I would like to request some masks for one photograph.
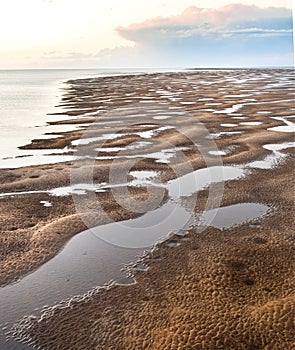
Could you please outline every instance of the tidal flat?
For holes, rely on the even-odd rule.
[[[0,276],[1,292],[7,303],[0,310],[3,331],[0,340],[4,349],[38,348],[43,349],[205,349],[295,349],[294,208],[294,71],[287,69],[236,69],[144,74],[69,80],[58,111],[61,120],[50,123],[54,131],[21,147],[26,156],[1,160],[0,179]],[[33,298],[25,298],[31,285]]]

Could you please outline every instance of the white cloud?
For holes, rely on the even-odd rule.
[[[159,17],[147,20],[141,23],[131,25],[127,27],[117,27],[117,33],[125,39],[140,44],[158,42],[172,37],[176,38],[196,36],[205,36],[214,34],[233,33],[247,33],[251,34],[254,28],[258,31],[284,35],[290,32],[292,28],[292,13],[290,9],[282,8],[260,8],[254,5],[250,6],[238,4],[233,4],[222,7],[218,9],[190,7],[186,9],[183,13],[177,16],[166,17]]]
[[[52,53],[50,52],[43,56],[43,60],[49,60],[55,64],[77,67],[83,66],[120,67],[158,67],[210,66],[214,67],[219,66],[293,65],[292,30],[292,13],[290,9],[284,8],[261,8],[254,6],[236,4],[222,7],[218,9],[213,9],[190,7],[177,16],[163,17],[156,17],[139,23],[124,27],[118,27],[117,32],[120,36],[129,41],[131,46],[113,48],[87,54],[80,52],[71,52],[64,54]]]

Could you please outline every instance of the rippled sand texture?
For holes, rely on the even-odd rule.
[[[87,136],[79,141],[85,131],[81,129],[52,135],[51,139],[35,140],[23,148],[33,153],[28,163],[35,162],[33,167],[18,168],[18,159],[11,160],[11,169],[0,169],[1,256],[0,265],[0,284],[7,283],[33,270],[55,255],[71,237],[86,228],[75,209],[70,190],[70,163],[39,165],[33,151],[45,149],[48,156],[51,150],[55,156],[81,156],[74,165],[83,169],[86,160],[93,159],[94,175],[94,188],[88,188],[81,178],[82,192],[100,190],[95,194],[103,208],[115,221],[134,217],[138,215],[123,208],[116,202],[106,185],[110,167],[115,159],[118,174],[130,160],[139,160],[132,170],[158,171],[160,181],[167,181],[176,176],[169,166],[181,172],[185,167],[183,160],[177,163],[177,149],[182,151],[195,169],[205,167],[204,154],[208,165],[215,165],[219,156],[225,164],[240,164],[252,171],[248,178],[226,182],[222,205],[255,202],[272,207],[273,211],[252,227],[246,225],[222,231],[210,227],[202,233],[191,230],[187,241],[176,237],[172,240],[180,245],[162,243],[146,263],[151,267],[145,272],[136,272],[137,285],[100,290],[84,301],[72,301],[69,307],[57,308],[38,322],[33,320],[19,333],[29,335],[34,343],[49,349],[288,349],[294,349],[294,221],[291,213],[294,208],[292,186],[293,182],[292,149],[295,137],[292,133],[294,112],[294,73],[290,70],[237,70],[213,71],[112,77],[71,81],[63,100],[65,118],[73,118],[54,124],[78,124],[88,128]],[[196,214],[203,210],[208,194],[206,190],[199,193]],[[136,199],[145,198],[145,188],[131,187],[132,194]],[[218,149],[211,149],[204,141],[214,139]],[[204,146],[193,144],[179,129]],[[106,222],[96,216],[93,225]],[[57,149],[65,149],[65,154],[55,154]],[[208,131],[197,127],[201,122]],[[266,156],[271,156],[271,166]],[[90,209],[85,215],[93,215]],[[127,180],[132,184],[132,175]]]
[[[86,150],[89,145],[89,155],[94,148],[96,158],[94,180],[98,185],[108,181],[109,167],[119,151],[103,152],[102,148],[113,148],[126,149],[129,156],[142,161],[136,165],[138,170],[162,170],[161,180],[168,180],[174,176],[169,169],[169,162],[174,153],[174,145],[188,148],[185,153],[191,160],[195,169],[205,166],[204,161],[197,148],[176,131],[185,124],[186,130],[196,130],[196,123],[203,122],[220,150],[207,150],[213,164],[217,155],[221,155],[224,163],[242,163],[261,158],[271,152],[260,145],[293,141],[292,133],[271,131],[267,128],[285,126],[284,118],[290,125],[293,116],[292,101],[294,95],[293,74],[292,70],[250,70],[219,71],[204,72],[142,75],[79,80],[69,82],[69,89],[63,99],[62,105],[65,109],[65,119],[72,115],[75,119],[59,122],[59,124],[76,124],[88,126],[92,121],[98,124],[89,134],[96,138],[111,136],[114,138],[96,144],[95,139],[83,140]],[[46,191],[70,185],[70,163],[44,164],[38,166],[40,159],[33,154],[38,148],[38,157],[44,151],[45,156],[61,148],[73,155],[84,131],[78,130],[59,134],[53,133],[51,138],[34,141],[23,148],[32,151],[33,157],[17,158],[10,160],[12,169],[0,169],[0,192],[7,193],[33,191],[27,194],[1,197],[0,202],[1,224],[1,243],[0,282],[5,283],[38,266],[54,255],[71,236],[85,228],[76,213],[71,196],[53,196]],[[109,194],[98,194],[107,211],[112,211],[118,219],[132,217],[131,213],[122,212],[118,214],[118,208],[115,203],[106,205],[109,200]],[[35,163],[34,167],[18,168],[19,164],[24,165],[27,158],[28,164]],[[242,124],[238,118],[245,118],[241,121],[260,123],[254,126]],[[173,152],[167,153],[167,144],[161,145],[168,141]],[[150,145],[150,140],[157,140],[157,145]],[[164,116],[169,118],[159,120],[154,117]],[[127,157],[121,157],[123,165]],[[44,201],[52,204],[44,207]],[[235,126],[228,127],[221,125],[230,124]],[[71,227],[66,225],[70,221]],[[64,157],[59,154],[55,157]]]
[[[210,227],[199,235],[194,229],[190,230],[187,241],[175,237],[172,241],[181,243],[172,249],[165,242],[144,261],[150,268],[144,272],[136,271],[137,284],[129,286],[117,286],[108,290],[100,289],[45,312],[41,320],[25,319],[18,329],[18,334],[29,336],[30,342],[46,349],[200,349],[268,349],[294,349],[295,330],[294,225],[292,214],[294,207],[294,199],[289,186],[294,182],[293,166],[289,162],[280,168],[268,171],[263,170],[245,180],[239,180],[226,186],[223,205],[258,200],[279,209],[274,215],[269,215],[254,225],[244,225],[222,231]]]

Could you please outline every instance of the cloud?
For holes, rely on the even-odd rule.
[[[61,54],[57,52],[48,52],[43,56],[43,60],[48,60],[57,65],[61,65],[63,61],[66,66],[79,67],[85,66],[116,67],[196,67],[201,66],[222,67],[289,65],[294,65],[292,19],[292,10],[285,8],[260,8],[256,6],[233,4],[216,9],[189,7],[178,16],[164,17],[157,17],[125,27],[118,27],[116,30],[119,36],[130,41],[130,46],[107,49],[92,53],[72,52]]]
[[[212,38],[213,35],[216,40],[228,35],[228,33],[235,34],[247,33],[249,37],[252,33],[254,28],[257,33],[277,35],[277,34],[284,35],[292,31],[292,14],[291,10],[283,8],[260,8],[256,6],[251,6],[235,4],[222,7],[218,9],[211,9],[192,7],[187,8],[183,13],[178,16],[169,17],[165,18],[159,17],[125,27],[118,27],[117,32],[120,36],[126,39],[139,44],[155,44],[166,40],[175,39],[184,39],[192,37]]]
[[[282,64],[293,65],[293,45],[292,10],[285,8],[260,8],[256,6],[233,4],[216,9],[189,7],[181,15],[164,18],[160,17],[147,20],[141,23],[133,24],[127,27],[117,27],[117,32],[120,36],[134,43],[137,53],[141,51],[146,60],[159,56],[166,59],[168,64],[205,65],[225,65],[241,64],[254,65],[261,62],[262,57],[267,57],[265,65],[272,64],[271,54],[277,63],[278,55],[282,56]]]

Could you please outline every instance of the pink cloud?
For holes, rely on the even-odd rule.
[[[241,29],[250,29],[254,28],[269,29],[286,29],[285,27],[281,28],[277,28],[278,24],[283,25],[284,20],[288,21],[292,15],[291,10],[284,8],[260,8],[256,6],[252,6],[239,4],[232,4],[217,9],[190,7],[177,16],[152,18],[140,23],[133,24],[127,27],[119,27],[116,29],[118,34],[126,39],[137,43],[151,41],[154,36],[155,41],[157,38],[174,35],[178,38],[183,33],[184,36],[199,34],[204,35],[214,32],[219,33]]]
[[[74,52],[63,55],[55,54],[47,54],[45,58],[57,62],[64,61],[76,66],[83,65],[94,66],[95,62],[101,66],[108,67],[174,67],[205,66],[218,67],[293,65],[293,48],[292,13],[290,9],[282,8],[260,8],[256,6],[249,6],[238,4],[234,4],[215,9],[190,7],[177,16],[151,18],[143,22],[117,28],[118,34],[132,42],[132,46],[120,47],[87,54]]]

